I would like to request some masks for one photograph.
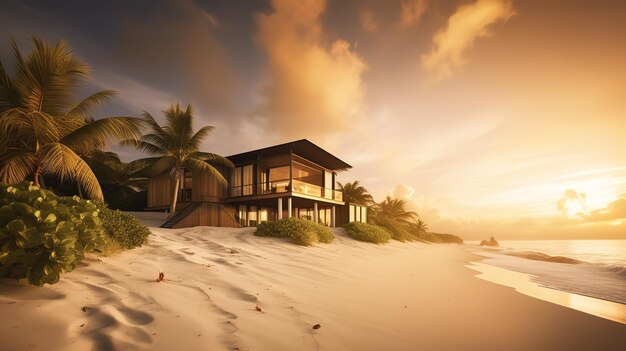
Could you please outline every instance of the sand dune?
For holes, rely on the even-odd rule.
[[[87,259],[83,266],[63,277],[60,283],[42,288],[32,287],[6,279],[0,280],[0,350],[337,350],[503,350],[556,350],[620,349],[626,339],[626,326],[516,293],[513,289],[477,279],[474,271],[465,266],[475,258],[461,246],[395,242],[382,246],[354,241],[344,236],[342,230],[336,228],[336,243],[311,247],[300,247],[279,239],[253,237],[251,229],[234,229],[198,227],[184,230],[151,229],[154,234],[143,247],[111,257]],[[158,272],[164,272],[165,280],[157,282]]]

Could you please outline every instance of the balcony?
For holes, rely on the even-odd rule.
[[[290,187],[290,179],[285,179],[258,185],[250,184],[232,187],[230,189],[230,197],[252,196],[274,194],[288,193],[290,192],[298,194],[337,201],[343,201],[343,195],[341,191],[327,188],[293,179],[292,182],[293,186]]]

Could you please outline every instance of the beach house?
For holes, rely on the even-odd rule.
[[[351,166],[337,157],[306,139],[286,143],[241,153],[227,157],[236,166],[232,169],[219,169],[224,178],[228,180],[228,184],[221,184],[214,175],[202,173],[187,172],[180,186],[177,212],[171,216],[162,226],[168,228],[179,228],[204,225],[208,226],[235,227],[255,226],[260,222],[292,217],[306,219],[332,227],[339,226],[354,221],[367,222],[367,207],[344,202],[343,195],[336,185],[336,173],[348,170]],[[171,202],[174,183],[168,173],[149,179],[147,184],[148,210],[167,210]]]

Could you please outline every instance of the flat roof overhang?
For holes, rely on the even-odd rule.
[[[311,161],[329,170],[336,171],[348,170],[353,167],[325,150],[306,139],[302,139],[296,141],[254,150],[226,157],[236,164],[252,161],[262,158],[292,153]]]

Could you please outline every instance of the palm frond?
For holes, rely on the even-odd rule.
[[[45,172],[57,175],[62,182],[66,179],[75,180],[90,198],[97,200],[103,199],[102,191],[95,175],[85,161],[67,146],[61,143],[48,143],[39,150],[36,155],[37,159],[41,162]]]
[[[190,154],[189,153],[189,157],[201,160],[206,162],[214,166],[223,166],[229,168],[234,168],[234,165],[228,158],[212,153],[196,151]]]
[[[124,140],[138,138],[141,126],[139,119],[128,117],[110,117],[97,120],[87,123],[81,127],[76,129],[62,138],[61,142],[82,155],[86,155],[103,146],[105,140],[109,139]]]
[[[33,153],[23,149],[11,149],[3,152],[0,156],[0,181],[4,183],[17,183],[24,180],[35,171],[36,159]]]
[[[98,92],[91,95],[81,101],[69,110],[63,115],[63,120],[71,121],[75,121],[79,120],[84,123],[92,121],[93,119],[91,115],[94,110],[106,104],[115,94],[115,92],[111,90],[104,90],[99,92]]]
[[[201,128],[189,139],[188,144],[189,145],[196,148],[197,149],[199,149],[201,143],[209,134],[215,127],[213,126],[205,126]]]

